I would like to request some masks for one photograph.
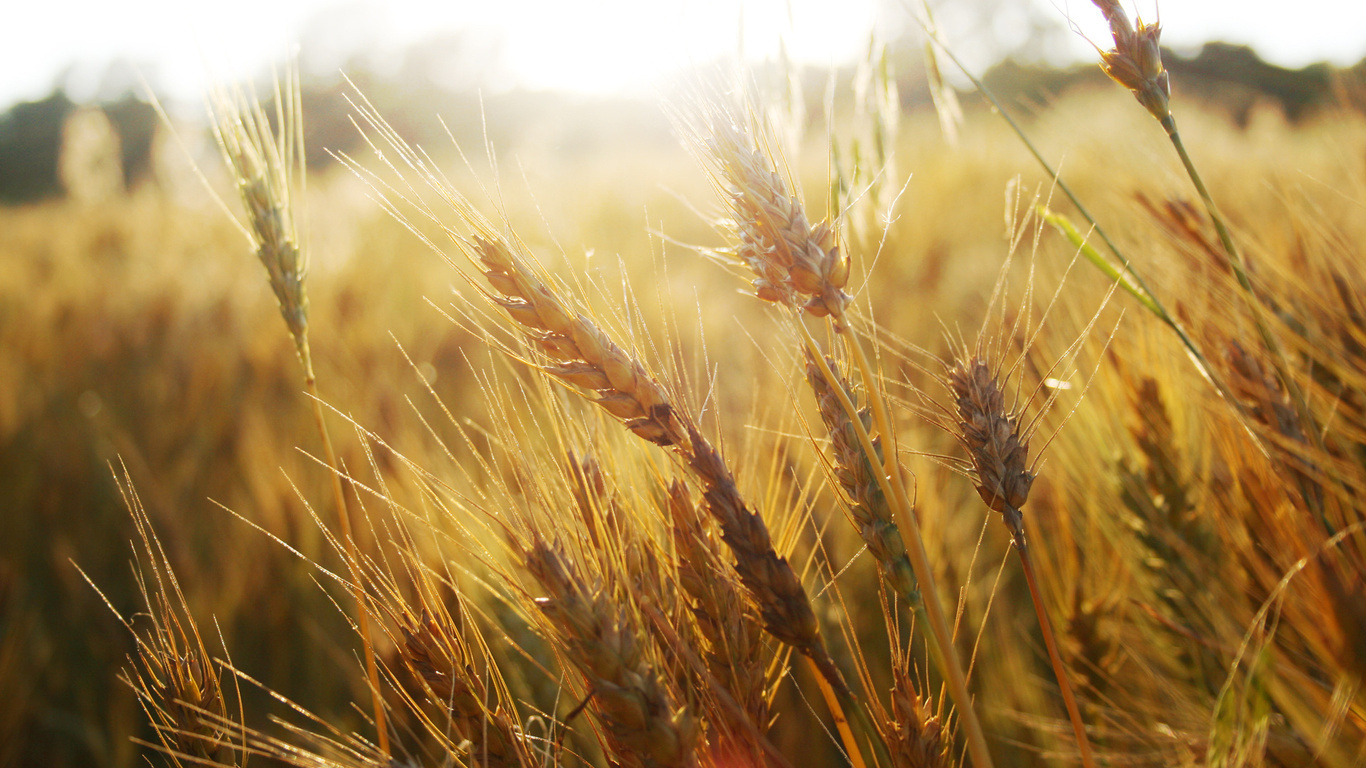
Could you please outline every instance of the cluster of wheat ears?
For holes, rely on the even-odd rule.
[[[480,379],[492,422],[468,440],[462,478],[442,477],[358,429],[419,479],[423,494],[410,506],[336,461],[326,425],[343,421],[319,392],[310,349],[305,255],[295,231],[293,197],[301,180],[302,134],[296,87],[284,82],[274,100],[276,120],[238,91],[214,100],[218,139],[245,207],[248,232],[296,347],[333,491],[329,514],[315,514],[344,567],[316,572],[346,595],[369,692],[366,732],[346,732],[301,711],[269,730],[248,726],[239,688],[253,683],[194,617],[130,481],[122,483],[141,536],[140,576],[147,612],[127,620],[139,647],[126,672],[171,764],[242,765],[253,757],[299,766],[424,765],[796,766],[826,759],[785,753],[770,737],[775,720],[810,717],[830,730],[840,758],[857,767],[992,766],[992,737],[980,714],[992,692],[972,690],[973,659],[990,652],[958,634],[963,605],[948,602],[926,538],[917,492],[897,426],[910,416],[941,426],[960,448],[944,460],[962,469],[992,517],[1004,525],[1029,592],[1052,679],[1032,680],[1062,701],[1067,723],[1035,721],[1071,740],[1055,759],[1091,766],[1124,758],[1096,683],[1089,706],[1074,693],[1076,653],[1061,648],[1034,561],[1028,505],[1043,441],[1041,416],[1056,405],[1047,370],[1022,385],[1037,324],[1026,310],[1005,312],[1001,287],[992,295],[1001,318],[945,356],[908,354],[851,288],[856,274],[843,230],[852,215],[811,216],[800,199],[759,105],[722,88],[701,88],[673,114],[678,131],[708,171],[724,213],[725,247],[701,250],[745,279],[778,320],[772,337],[753,341],[794,366],[791,398],[811,409],[794,441],[815,454],[818,470],[782,492],[747,498],[732,448],[719,444],[705,386],[666,364],[668,342],[641,331],[629,306],[612,317],[575,277],[549,274],[504,218],[487,216],[359,97],[356,113],[379,162],[344,159],[391,212],[469,282],[451,316],[511,362]],[[1038,221],[1052,224],[1113,281],[1115,301],[1133,301],[1173,333],[1218,401],[1245,428],[1236,438],[1268,458],[1291,491],[1274,523],[1337,613],[1338,635],[1302,633],[1291,649],[1272,655],[1267,610],[1233,663],[1296,669],[1302,708],[1276,698],[1316,761],[1345,766],[1360,759],[1362,657],[1349,629],[1361,626],[1361,495],[1355,391],[1363,368],[1316,363],[1308,322],[1288,345],[1283,339],[1295,319],[1256,280],[1179,139],[1155,26],[1131,21],[1115,1],[1096,0],[1114,34],[1102,67],[1162,124],[1190,175],[1219,242],[1206,238],[1194,208],[1166,213],[1233,278],[1259,347],[1192,333],[1101,231],[1087,238],[1063,215],[1040,205]],[[793,558],[794,542],[811,518],[851,522],[876,567],[874,582],[833,589],[879,593],[887,649],[865,655],[867,632],[842,623],[829,595],[839,564]],[[1212,739],[1201,760],[1233,764],[1266,754],[1274,717],[1236,708],[1250,696],[1221,696],[1215,721],[1239,720],[1233,736]],[[1181,468],[1162,475],[1163,405],[1150,380],[1143,390],[1154,466],[1139,480],[1156,510],[1179,504]],[[779,712],[777,690],[793,678],[821,693],[803,712]],[[921,391],[892,381],[908,365],[930,374],[939,390]],[[521,695],[530,677],[550,682],[550,704]],[[1331,725],[1306,726],[1310,711],[1330,711]],[[361,520],[372,534],[363,550],[354,531]],[[1080,340],[1051,364],[1072,365]]]

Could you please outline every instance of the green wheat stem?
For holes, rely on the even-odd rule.
[[[1119,262],[1123,270],[1133,282],[1122,281],[1126,290],[1140,299],[1143,306],[1173,330],[1202,375],[1227,399],[1232,395],[1215,375],[1208,361],[1181,324],[1165,307],[1160,299],[1070,187],[1032,141],[1029,136],[991,89],[974,74],[939,37],[937,33],[920,21],[922,28],[939,48],[994,108],[1041,167],[1089,224]],[[1092,252],[1096,258],[1087,257],[1094,264],[1098,266],[1107,261],[1093,247]],[[1102,270],[1115,279],[1120,279],[1121,273],[1112,266]],[[1134,290],[1134,286],[1145,296],[1145,300]]]
[[[1040,204],[1036,210],[1043,220],[1053,226],[1076,247],[1084,258],[1136,299],[1153,314],[1170,326],[1170,318],[1163,307],[1134,280],[1132,272],[1122,271],[1088,242],[1086,238],[1067,217]]]

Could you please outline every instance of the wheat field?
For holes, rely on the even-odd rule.
[[[1294,123],[1264,104],[1240,127],[1200,101],[1167,96],[1156,44],[1112,20],[1117,44],[1104,61],[1112,78],[1016,117],[1115,247],[1113,251],[1000,115],[971,103],[952,142],[934,109],[903,110],[889,81],[873,72],[855,103],[797,108],[779,91],[705,85],[639,109],[638,131],[621,132],[616,112],[524,135],[511,147],[413,146],[356,92],[355,119],[367,142],[324,171],[302,172],[298,103],[223,90],[213,103],[220,152],[199,155],[208,188],[189,175],[132,191],[0,209],[0,487],[0,763],[17,765],[590,766],[1354,766],[1366,759],[1366,505],[1366,316],[1361,245],[1366,239],[1366,117],[1350,108],[1326,108]],[[1215,208],[1207,207],[1179,153],[1187,152]],[[1176,150],[1164,129],[1167,107],[1182,123]]]

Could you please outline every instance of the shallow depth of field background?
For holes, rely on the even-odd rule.
[[[237,667],[344,729],[364,727],[352,703],[367,701],[340,590],[318,583],[315,569],[224,510],[236,512],[326,567],[340,567],[308,509],[326,509],[328,488],[293,353],[260,267],[205,183],[241,214],[195,108],[175,111],[177,140],[136,96],[118,93],[99,106],[51,98],[0,117],[0,397],[0,765],[138,766],[149,732],[133,695],[115,677],[133,642],[73,563],[125,614],[140,606],[130,568],[132,525],[113,476],[125,466],[164,541],[202,628],[223,639]],[[1165,555],[1141,533],[1143,512],[1171,502],[1154,483],[1137,392],[1151,380],[1170,418],[1168,439],[1184,475],[1186,546],[1196,551],[1236,524],[1202,509],[1262,515],[1248,486],[1271,472],[1233,447],[1240,433],[1166,331],[1122,293],[1105,302],[1107,283],[1053,230],[1029,231],[1008,274],[1016,303],[1031,268],[1039,307],[1063,287],[1036,349],[1044,361],[1083,335],[1081,353],[1042,435],[1071,415],[1047,453],[1029,510],[1056,616],[1090,714],[1111,711],[1103,747],[1143,765],[1202,756],[1239,632],[1266,594],[1266,574],[1284,572],[1273,542]],[[682,354],[713,366],[709,406],[728,415],[719,426],[743,473],[762,475],[780,437],[800,437],[800,423],[783,412],[811,408],[769,314],[733,278],[686,246],[720,244],[708,218],[717,211],[706,177],[677,140],[659,101],[512,91],[488,97],[439,87],[416,72],[348,72],[398,131],[427,149],[473,199],[492,189],[508,218],[552,271],[581,275],[605,306],[637,301],[644,322],[671,327]],[[343,82],[321,75],[304,82],[311,172],[305,206],[314,353],[323,396],[334,409],[437,475],[464,481],[435,439],[490,426],[480,375],[518,372],[441,314],[467,284],[373,201],[369,189],[327,155],[328,149],[373,161],[346,118]],[[1184,136],[1263,279],[1309,292],[1328,257],[1338,259],[1358,307],[1366,216],[1366,68],[1277,70],[1243,49],[1209,47],[1201,58],[1168,56]],[[902,108],[889,178],[847,234],[859,288],[891,336],[943,354],[945,332],[973,336],[1009,250],[1006,219],[1027,222],[1034,196],[1057,197],[1022,145],[975,95],[961,93],[966,114],[956,143],[947,142],[928,97],[918,48],[891,48]],[[1067,71],[1002,64],[989,77],[1089,206],[1191,327],[1234,334],[1226,277],[1173,229],[1163,206],[1197,201],[1158,126],[1092,66]],[[999,528],[987,518],[969,483],[931,458],[953,444],[908,411],[902,415],[917,486],[933,557],[968,598],[967,626],[982,630],[982,712],[1002,765],[1052,765],[1067,733],[1031,623]],[[791,161],[812,211],[828,210],[834,151],[846,171],[869,145],[850,67],[796,71],[804,90],[799,108],[776,87],[772,98],[805,132]],[[343,463],[418,505],[422,492],[400,460],[334,417],[332,427]],[[872,570],[840,514],[813,511],[814,523],[794,534],[796,557]],[[1283,718],[1270,728],[1267,764],[1295,765],[1313,751]],[[777,723],[774,741],[785,748],[830,750],[829,740]],[[793,477],[817,471],[809,444],[784,442]],[[248,719],[259,724],[279,706],[247,687]],[[876,596],[855,596],[854,608],[876,620]],[[914,365],[888,373],[929,388]],[[1360,710],[1348,705],[1344,729],[1361,729]],[[41,138],[62,126],[62,153]],[[454,154],[448,129],[473,167]]]

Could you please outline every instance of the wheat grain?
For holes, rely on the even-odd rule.
[[[1018,414],[1007,411],[1003,392],[994,373],[983,359],[973,357],[959,362],[948,372],[948,381],[954,395],[959,422],[956,436],[969,455],[976,478],[976,490],[988,507],[1001,514],[1017,546],[1024,546],[1024,529],[1021,508],[1026,501],[1035,476],[1027,467],[1028,439],[1022,436]]]
[[[835,461],[835,477],[850,501],[850,511],[855,525],[878,565],[883,578],[901,598],[913,605],[920,599],[915,575],[890,506],[877,481],[874,466],[881,467],[883,458],[881,437],[873,438],[876,463],[864,455],[854,428],[833,388],[813,360],[808,360],[807,380],[816,396],[819,412],[828,432]],[[826,358],[827,366],[839,376],[834,386],[840,386],[850,400],[854,399],[853,390],[841,372],[842,368],[833,358]],[[865,431],[871,431],[872,421],[870,410],[863,408],[858,412]]]
[[[715,538],[698,512],[686,487],[676,481],[669,489],[667,505],[673,527],[679,585],[688,596],[690,609],[706,647],[706,660],[711,673],[725,685],[732,698],[739,704],[752,725],[762,731],[769,723],[768,684],[765,673],[768,655],[761,641],[761,619],[745,599],[733,570],[724,560]],[[730,738],[738,738],[748,730],[741,725],[725,726]]]
[[[1160,35],[1160,23],[1145,24],[1140,16],[1132,23],[1118,0],[1092,0],[1102,12],[1109,24],[1115,46],[1112,50],[1100,51],[1102,69],[1115,81],[1132,92],[1141,105],[1159,121],[1170,115],[1170,80],[1161,60]]]
[[[609,736],[608,742],[623,765],[647,768],[697,765],[695,752],[699,735],[696,718],[687,708],[674,700],[662,675],[645,657],[640,627],[634,625],[627,610],[617,608],[601,587],[592,583],[556,548],[538,536],[524,553],[524,563],[527,570],[549,594],[535,602],[555,629],[570,661],[585,675],[592,707],[599,716]]]

